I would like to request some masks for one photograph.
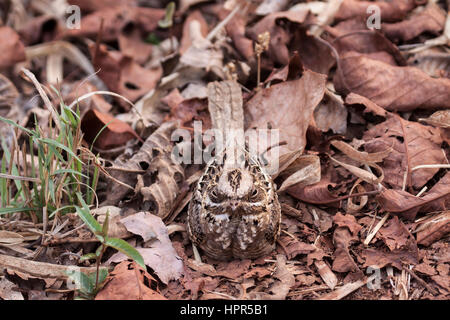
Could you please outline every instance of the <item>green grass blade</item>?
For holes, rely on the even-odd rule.
[[[39,138],[38,140],[49,145],[51,145],[59,148],[65,151],[74,158],[81,163],[83,162],[75,155],[71,149],[56,141],[51,139],[45,138]]]
[[[33,208],[23,207],[19,207],[21,208],[0,208],[0,215],[8,214],[13,213],[20,212],[33,211],[37,211],[37,209]]]
[[[35,133],[32,131],[20,125],[9,119],[4,118],[0,116],[0,121],[2,121],[18,128],[30,135],[34,135]]]
[[[92,215],[91,216],[90,210],[82,197],[81,193],[77,192],[76,194],[79,201],[83,208],[77,207],[76,208],[77,213],[83,221],[90,229],[93,233],[100,232],[101,234],[102,228],[102,227]]]
[[[68,173],[79,176],[84,178],[88,178],[87,176],[75,170],[71,169],[58,169],[60,170],[55,170],[52,175],[53,176],[55,176],[61,174]]]
[[[106,238],[105,244],[125,254],[132,259],[138,263],[142,268],[146,269],[146,268],[143,257],[141,255],[137,250],[125,241],[123,239],[113,238]]]

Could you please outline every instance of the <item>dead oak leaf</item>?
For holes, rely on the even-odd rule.
[[[407,64],[405,59],[399,49],[387,38],[380,32],[367,30],[366,20],[359,17],[343,21],[332,27],[330,26],[325,26],[324,28],[327,32],[325,39],[330,42],[333,41],[333,45],[341,56],[346,52],[353,51],[358,52],[376,60],[379,60],[394,66],[399,65],[404,66]]]
[[[106,280],[106,284],[100,292],[96,296],[95,300],[166,300],[166,298],[157,291],[150,288],[152,285],[156,286],[157,284],[156,280],[149,274],[145,271],[136,268],[136,264],[125,261],[116,266],[114,270],[110,274]]]
[[[158,21],[162,19],[165,14],[165,10],[161,9],[127,6],[122,6],[104,7],[92,13],[85,16],[81,19],[81,28],[77,29],[71,29],[65,30],[62,34],[62,36],[82,37],[96,38],[100,30],[102,19],[103,21],[102,41],[113,41],[117,40],[123,28],[132,23],[136,25],[141,30],[148,33],[158,28]]]
[[[94,109],[89,109],[84,115],[81,122],[81,128],[84,134],[84,138],[91,143],[97,138],[95,141],[95,146],[102,150],[106,150],[125,145],[127,141],[136,138],[142,140],[131,127],[131,126],[107,113],[104,113]]]
[[[342,20],[346,20],[355,17],[359,17],[367,19],[372,13],[371,11],[368,11],[369,6],[376,5],[380,9],[381,19],[383,21],[396,21],[404,19],[407,13],[416,7],[416,0],[407,0],[385,1],[366,1],[348,0],[344,0],[334,18],[339,21]]]
[[[94,1],[90,0],[69,0],[68,3],[72,5],[76,5],[80,7],[80,9],[84,12],[91,12],[104,9],[104,8],[108,8],[125,5],[130,6],[134,6],[137,4],[137,0],[98,0]]]
[[[338,212],[333,218],[333,222],[340,227],[344,227],[349,229],[353,236],[356,236],[361,229],[363,229],[361,225],[357,223],[355,216],[348,214],[344,215]]]
[[[166,284],[171,280],[179,279],[184,272],[184,268],[182,260],[177,254],[168,235],[167,228],[159,217],[147,212],[140,212],[122,219],[121,221],[130,233],[131,232],[140,235],[147,240],[146,247],[136,248],[142,256],[146,265],[153,269],[160,279]],[[119,252],[112,256],[108,262],[118,262],[127,259],[125,255]],[[155,236],[153,240],[153,233]]]
[[[2,54],[0,61],[0,69],[6,68],[11,66],[18,62],[25,60],[25,49],[24,45],[21,41],[19,36],[12,28],[8,27],[0,27],[0,51]]]
[[[289,81],[280,83],[260,91],[247,102],[246,107],[246,118],[248,122],[247,128],[257,128],[266,129],[269,122],[274,129],[279,129],[279,141],[287,141],[287,146],[280,147],[280,155],[297,150],[303,150],[306,144],[306,131],[311,120],[315,108],[322,99],[325,91],[325,84],[326,76],[309,70],[305,70],[301,78],[297,80]]]
[[[310,244],[298,241],[297,239],[293,239],[292,237],[288,236],[281,236],[278,241],[278,242],[284,250],[286,252],[286,256],[289,260],[295,257],[300,254],[308,254],[315,251],[316,247]]]
[[[446,163],[446,159],[441,147],[442,141],[438,129],[402,119],[398,116],[389,116],[386,121],[373,127],[364,134],[363,139],[367,142],[364,146],[366,151],[370,153],[383,151],[391,147],[393,149],[383,161],[382,166],[385,177],[383,182],[387,183],[395,189],[402,189],[405,172],[408,171],[407,176],[407,186],[412,186],[418,189],[423,187],[436,173],[440,169],[436,168],[425,168],[412,171],[413,167],[426,164],[439,164]]]
[[[381,228],[376,236],[379,236],[388,248],[392,251],[405,248],[411,248],[418,247],[414,238],[397,216],[395,216],[387,222],[386,225]]]
[[[382,31],[386,34],[387,37],[393,41],[408,41],[416,37],[425,32],[438,36],[444,27],[446,19],[446,14],[435,4],[431,3],[422,11],[413,15],[408,19],[400,22],[391,24],[387,23],[383,23],[381,27]]]
[[[340,93],[354,92],[367,98],[383,108],[390,111],[411,111],[417,109],[446,109],[450,108],[450,79],[444,78],[432,78],[418,68],[394,66],[377,60],[371,59],[364,55],[354,52],[346,52],[340,58],[340,65],[342,72],[337,72],[334,81],[336,90]]]
[[[281,26],[277,21],[284,20],[296,24],[302,24],[307,19],[309,12],[308,8],[304,10],[296,11],[290,11],[278,12],[267,15],[252,27],[246,30],[248,34],[254,41],[258,41],[258,35],[268,31],[270,34],[270,40],[268,54],[271,60],[282,65],[286,65],[289,61],[289,52],[288,45],[291,39],[290,33]]]
[[[103,80],[110,90],[119,94],[132,101],[136,101],[140,97],[148,92],[155,87],[162,74],[162,69],[159,67],[152,69],[147,69],[140,66],[134,59],[124,55],[118,51],[108,51],[106,45],[100,45],[97,51],[93,43],[90,48],[94,66],[99,71],[98,76]],[[131,106],[120,99],[119,101],[125,109],[129,109]]]

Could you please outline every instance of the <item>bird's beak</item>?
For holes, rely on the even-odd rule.
[[[236,211],[236,210],[239,206],[239,201],[230,201],[230,204],[229,205],[231,209],[233,212]]]

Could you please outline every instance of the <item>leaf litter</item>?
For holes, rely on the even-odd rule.
[[[263,1],[255,6],[242,1],[180,1],[170,22],[167,18],[165,1],[152,1],[152,8],[140,6],[138,1],[69,1],[81,7],[81,29],[69,29],[61,22],[64,15],[55,6],[27,11],[20,0],[2,15],[0,31],[0,116],[10,122],[1,121],[0,174],[1,205],[0,218],[0,299],[72,299],[78,294],[69,287],[67,271],[76,265],[89,274],[95,271],[95,261],[80,257],[98,250],[98,241],[69,206],[47,217],[42,207],[40,219],[22,208],[12,210],[11,200],[32,203],[13,178],[32,186],[38,152],[21,146],[28,140],[23,131],[10,125],[11,121],[31,130],[38,124],[44,133],[68,125],[70,117],[61,122],[56,113],[61,102],[80,110],[83,147],[74,151],[87,165],[77,183],[85,194],[92,182],[84,178],[97,171],[96,198],[90,211],[101,224],[108,222],[110,237],[121,238],[140,252],[148,269],[144,270],[122,253],[106,250],[101,260],[103,270],[111,271],[94,298],[98,299],[449,299],[449,177],[449,83],[448,3],[404,0],[394,2],[349,0],[324,2]],[[273,254],[258,259],[221,262],[202,256],[202,263],[196,260],[185,227],[187,206],[202,165],[174,163],[171,155],[174,150],[172,135],[177,128],[193,130],[195,121],[201,121],[205,131],[211,127],[206,87],[209,81],[234,78],[242,85],[246,130],[274,128],[281,131],[278,149],[280,168],[274,175],[283,212],[280,238]],[[378,5],[381,15],[380,30],[369,30],[366,25],[369,5]],[[374,279],[373,268],[380,268],[383,285],[377,290],[366,289]],[[257,45],[264,34],[268,46],[260,52]],[[267,160],[275,155],[268,150]]]

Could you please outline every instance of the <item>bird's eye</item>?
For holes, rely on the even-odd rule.
[[[214,202],[220,202],[219,195],[218,197],[217,189],[213,189],[210,194],[210,199]]]
[[[253,189],[250,196],[250,200],[256,200],[259,194],[258,189],[254,188],[256,189]]]

